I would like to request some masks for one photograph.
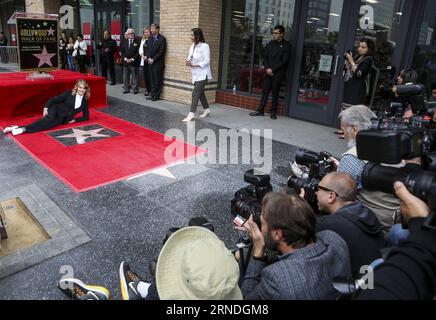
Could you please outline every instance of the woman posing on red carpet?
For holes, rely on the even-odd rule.
[[[88,100],[90,96],[90,88],[88,84],[85,80],[78,80],[72,90],[68,90],[61,94],[49,100],[43,110],[43,118],[40,119],[26,126],[21,127],[17,126],[10,126],[5,128],[3,132],[5,134],[12,132],[13,136],[25,133],[31,133],[50,129],[58,125],[89,120]],[[82,111],[82,117],[74,120],[74,116]]]

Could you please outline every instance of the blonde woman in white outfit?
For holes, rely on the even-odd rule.
[[[194,88],[192,94],[191,110],[187,116],[183,121],[190,121],[195,118],[195,114],[199,99],[201,102],[205,112],[199,117],[205,117],[210,115],[209,105],[205,93],[205,88],[207,81],[212,79],[212,76],[210,66],[210,50],[209,46],[205,41],[202,30],[199,28],[195,28],[191,30],[191,39],[193,43],[190,49],[186,65],[190,67],[192,72],[192,83],[194,84]]]

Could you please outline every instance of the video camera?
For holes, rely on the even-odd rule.
[[[356,141],[357,145],[357,155],[359,159],[370,161],[364,168],[362,175],[362,184],[365,190],[377,190],[391,194],[394,194],[394,190],[393,185],[395,181],[402,181],[411,193],[422,200],[427,202],[432,211],[425,223],[427,227],[436,229],[436,221],[435,217],[436,203],[436,131],[419,128],[409,128],[396,131],[382,131],[370,130],[360,131],[357,135]],[[380,164],[398,164],[404,159],[411,159],[421,157],[421,167],[414,165],[407,165],[401,168],[391,167]]]
[[[317,203],[316,191],[320,181],[325,175],[333,170],[332,161],[330,160],[332,155],[328,152],[323,152],[317,153],[312,151],[300,150],[297,151],[294,162],[301,166],[305,166],[309,168],[307,176],[296,175],[295,172],[289,176],[287,183],[288,187],[293,189],[299,194],[302,187],[305,191],[305,199],[317,214],[319,211]]]
[[[231,212],[234,217],[235,215],[234,223],[239,226],[242,226],[248,218],[252,215],[255,222],[261,227],[260,217],[262,208],[261,204],[264,196],[269,192],[273,190],[270,181],[270,176],[252,169],[244,172],[244,181],[251,184],[235,192],[234,198],[231,201]]]

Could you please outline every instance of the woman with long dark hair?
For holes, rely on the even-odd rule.
[[[345,53],[345,62],[344,83],[343,106],[345,108],[354,105],[367,104],[366,83],[366,79],[374,63],[373,56],[375,49],[375,44],[373,40],[366,38],[361,38],[358,50],[358,54],[357,58],[352,56],[351,52]]]
[[[185,65],[191,67],[192,77],[192,82],[194,86],[192,93],[192,99],[190,112],[183,121],[190,121],[194,118],[199,99],[201,102],[205,112],[199,117],[205,117],[210,115],[210,108],[205,93],[205,88],[207,81],[212,79],[210,64],[210,50],[209,46],[205,41],[202,29],[200,28],[193,28],[191,31],[191,41],[193,42],[190,48],[188,58]]]
[[[24,133],[32,133],[50,129],[58,125],[69,123],[79,122],[88,120],[89,116],[88,104],[88,100],[90,96],[90,88],[88,84],[85,80],[78,80],[72,90],[68,90],[57,96],[50,99],[44,107],[43,112],[43,118],[40,119],[26,126],[20,127],[15,125],[6,127],[2,133],[6,134],[10,132],[15,136]],[[82,111],[82,117],[78,118],[74,118],[74,116]]]

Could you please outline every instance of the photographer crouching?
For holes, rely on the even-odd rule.
[[[340,160],[332,159],[336,167],[338,172],[344,172],[350,174],[356,182],[357,188],[357,198],[364,205],[374,212],[382,226],[386,238],[392,225],[400,222],[399,206],[399,200],[392,195],[379,191],[371,191],[363,189],[361,180],[363,171],[366,161],[362,160],[357,157],[356,138],[359,131],[370,129],[372,124],[371,118],[377,118],[373,111],[363,105],[356,105],[343,110],[339,115],[341,125],[341,129],[344,133],[344,137],[348,144],[349,150],[343,154]],[[402,164],[398,164],[400,167]]]
[[[386,243],[382,230],[381,225],[374,213],[360,202],[356,200],[357,191],[355,182],[349,174],[340,172],[332,172],[323,177],[317,187],[316,194],[320,211],[328,214],[317,217],[316,231],[330,230],[335,232],[344,239],[349,248],[350,253],[351,269],[353,278],[358,279],[361,275],[360,271],[363,266],[369,265],[375,260],[381,258],[380,250],[385,247]]]
[[[344,240],[334,232],[327,230],[315,234],[316,217],[312,209],[306,201],[298,196],[275,192],[269,192],[263,197],[260,218],[261,227],[256,223],[252,215],[239,229],[248,231],[253,243],[253,254],[248,263],[247,270],[241,284],[241,289],[244,299],[254,300],[259,299],[269,300],[298,299],[336,299],[339,294],[333,286],[333,278],[340,277],[350,278],[351,274],[348,248]],[[278,261],[266,265],[265,248],[279,251]]]

